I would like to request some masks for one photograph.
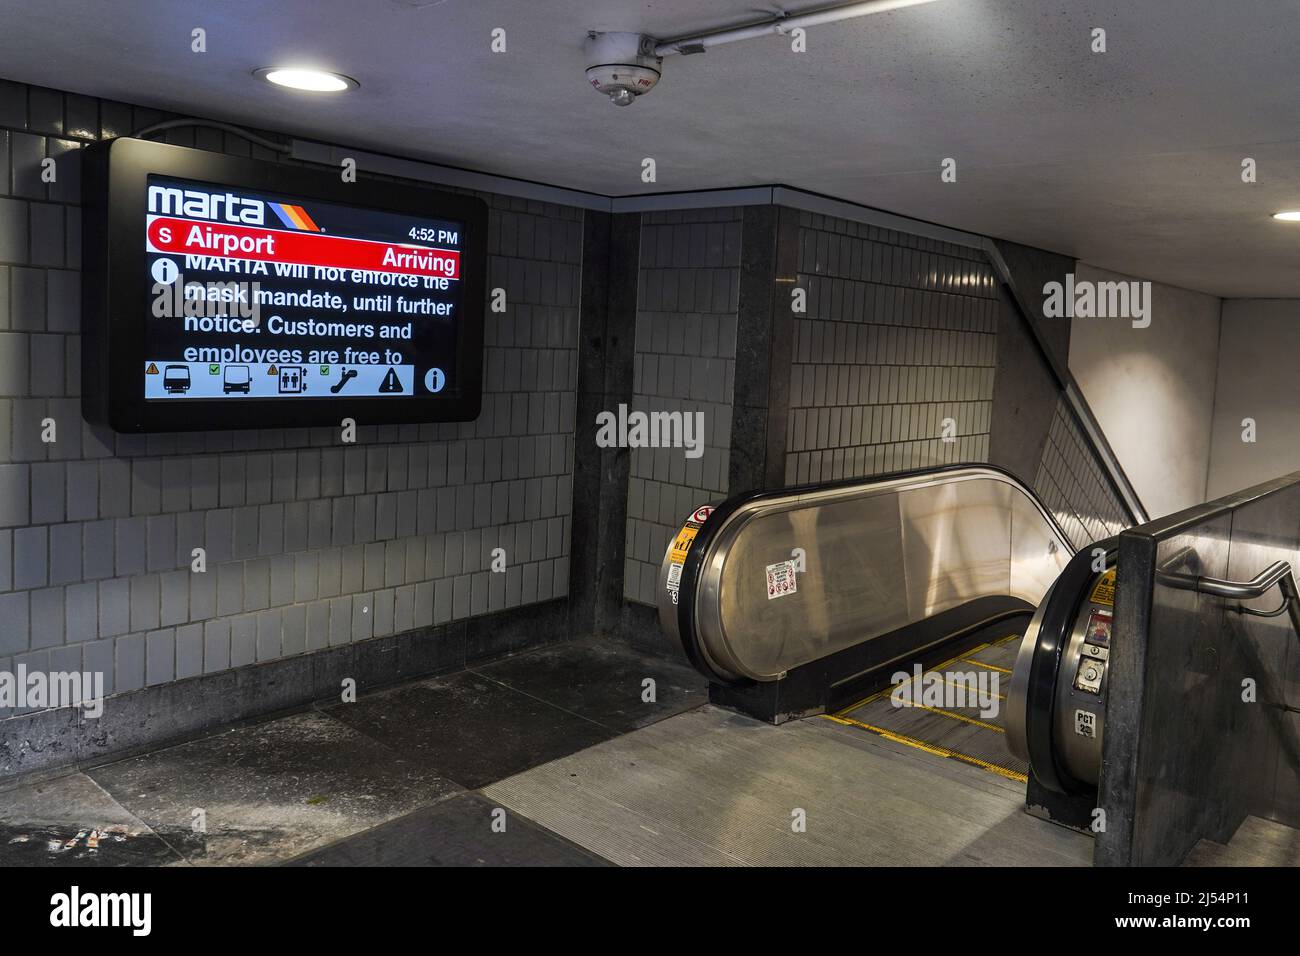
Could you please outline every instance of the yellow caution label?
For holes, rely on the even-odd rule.
[[[146,370],[146,374],[159,374],[159,372],[156,363],[150,363]]]
[[[670,562],[680,564],[684,562],[688,552],[699,530],[697,526],[688,525],[681,528],[673,543],[670,555]]]
[[[1091,593],[1089,600],[1093,603],[1114,607],[1116,575],[1116,569],[1112,568],[1103,574]]]

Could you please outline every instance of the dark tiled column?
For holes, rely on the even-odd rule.
[[[990,434],[989,462],[1006,469],[1033,487],[1060,393],[1059,385],[1025,317],[1008,289],[1003,287],[999,292],[996,369],[994,381]]]
[[[616,625],[622,604],[629,455],[627,448],[597,448],[595,419],[600,411],[617,409],[619,404],[632,402],[640,214],[613,215],[588,211],[584,217],[578,384],[576,410],[571,561],[569,584],[571,627],[575,633],[601,632]]]
[[[789,296],[796,278],[798,246],[798,212],[775,206],[750,206],[743,212],[740,286],[728,487],[731,495],[749,490],[779,488],[784,484],[784,475],[793,327]]]

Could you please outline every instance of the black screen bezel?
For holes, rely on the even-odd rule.
[[[487,206],[480,198],[404,184],[363,178],[344,183],[342,175],[302,166],[275,163],[137,139],[122,138],[88,147],[83,245],[83,415],[123,433],[334,425],[349,417],[362,424],[474,421],[481,408],[484,309],[487,266]],[[145,400],[142,376],[152,283],[146,261],[147,183],[150,174],[284,196],[288,200],[314,200],[463,223],[461,294],[457,309],[456,375],[446,394],[380,397],[207,400],[189,399]]]

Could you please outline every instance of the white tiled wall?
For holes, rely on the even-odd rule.
[[[801,214],[797,287],[807,292],[807,312],[795,315],[786,463],[786,485],[823,482],[954,462],[987,460],[996,356],[997,302],[992,269],[979,251],[921,237],[805,212]],[[943,420],[953,419],[952,442],[942,441]]]
[[[1072,543],[1079,548],[1111,536],[1129,526],[1123,505],[1089,447],[1082,431],[1063,396],[1058,400],[1035,482],[1035,488],[1044,503],[1056,517]]]
[[[507,288],[508,312],[484,314],[486,352],[483,412],[473,424],[359,427],[357,444],[344,446],[333,428],[121,436],[83,424],[80,413],[80,189],[76,160],[58,162],[56,184],[41,182],[40,160],[64,155],[99,137],[128,133],[163,117],[125,105],[0,81],[0,669],[101,670],[112,693],[562,596],[567,593],[582,231],[581,210],[490,195],[490,285]],[[167,141],[272,159],[272,154],[212,130],[177,130]],[[41,443],[39,422],[49,416],[58,424],[58,442]],[[489,555],[496,546],[506,549],[508,571],[492,574]],[[206,547],[208,572],[190,573],[190,553]]]

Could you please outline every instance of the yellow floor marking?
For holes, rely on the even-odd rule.
[[[971,689],[969,683],[959,681],[955,681],[946,677],[941,677],[944,683],[954,687],[963,688],[969,690]],[[989,695],[1000,700],[1006,700],[1006,695],[992,694]]]
[[[1027,775],[941,746],[930,744],[868,724],[838,715],[820,715],[825,719],[848,726],[856,727],[876,734],[888,740],[934,755],[954,759],[971,764],[998,775],[1022,783],[1027,782]]]
[[[961,659],[966,663],[972,664],[1003,673],[1011,674],[1012,670],[1010,669],[967,658]]]
[[[898,706],[921,709],[999,733],[1006,733],[1002,727],[960,714],[942,709],[921,704],[909,703],[903,703]]]

